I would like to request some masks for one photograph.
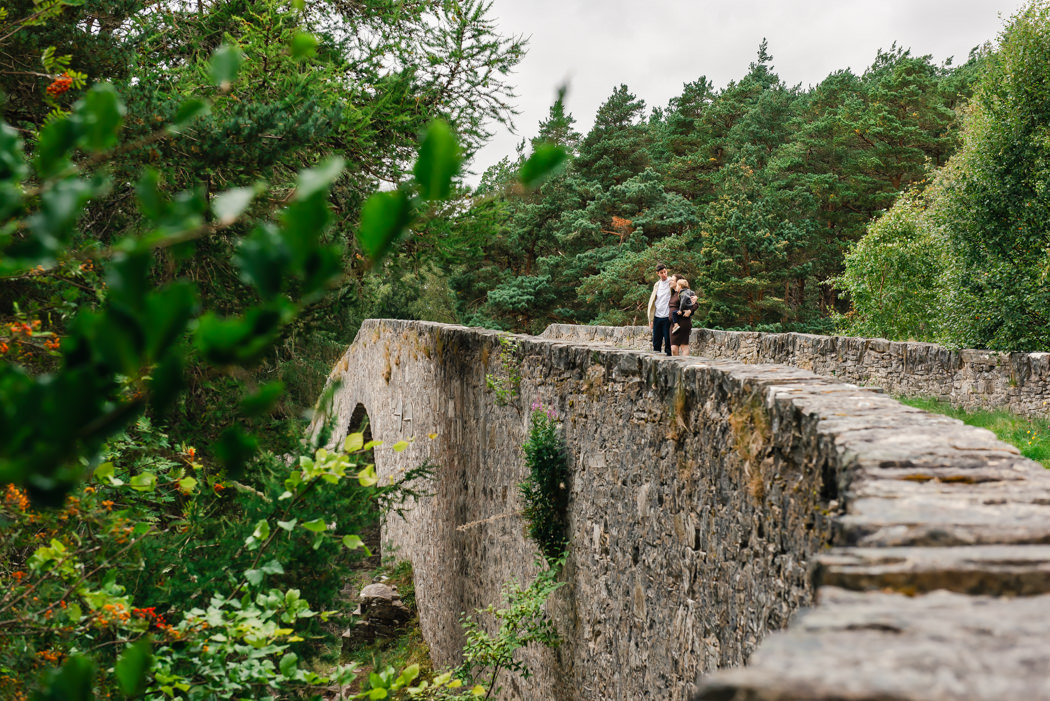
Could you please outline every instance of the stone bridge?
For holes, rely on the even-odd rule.
[[[319,420],[330,420],[334,445],[367,413],[373,437],[386,443],[375,451],[377,470],[385,478],[428,460],[437,468],[428,495],[383,525],[384,552],[413,562],[422,630],[437,666],[456,664],[462,644],[460,615],[498,601],[505,581],[526,581],[536,573],[538,549],[525,537],[517,489],[525,474],[521,450],[534,403],[558,412],[572,465],[569,557],[562,586],[547,606],[565,643],[556,651],[529,648],[524,655],[534,675],[503,679],[504,698],[585,700],[989,699],[1050,699],[1050,474],[986,431],[903,406],[878,389],[864,388],[789,365],[764,364],[754,349],[779,342],[722,342],[715,357],[667,358],[644,350],[645,330],[552,327],[542,336],[504,336],[490,331],[422,322],[369,320],[330,376],[337,390]],[[1039,401],[1040,357],[1033,357],[1035,369],[1022,378]],[[502,403],[487,380],[517,391]],[[412,441],[401,453],[389,447],[403,438]]]

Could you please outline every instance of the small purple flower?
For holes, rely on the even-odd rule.
[[[534,400],[533,401],[531,405],[531,410],[534,411],[540,409],[542,405],[538,398]]]
[[[557,417],[557,411],[553,407],[549,409],[548,409],[546,413],[549,420],[555,420]]]

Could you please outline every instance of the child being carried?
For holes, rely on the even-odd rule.
[[[696,293],[689,289],[689,284],[687,280],[680,277],[677,281],[677,290],[679,297],[679,303],[677,309],[672,310],[670,317],[672,328],[672,333],[677,332],[680,326],[680,319],[683,317],[689,317],[695,307],[697,297]]]

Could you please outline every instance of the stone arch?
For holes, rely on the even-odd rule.
[[[351,413],[350,419],[344,431],[346,434],[360,432],[364,432],[364,439],[366,443],[373,440],[371,420],[367,410],[363,403],[358,402]]]
[[[727,336],[723,351],[673,359],[645,353],[647,329],[573,327],[541,337],[515,336],[518,394],[498,402],[487,379],[508,369],[500,362],[501,333],[414,321],[368,320],[336,368],[332,444],[338,446],[359,410],[369,416],[380,480],[429,459],[437,468],[430,492],[403,517],[387,519],[382,537],[413,563],[422,630],[438,666],[454,665],[462,647],[459,614],[499,601],[502,585],[534,576],[536,548],[526,537],[512,497],[524,474],[520,454],[532,400],[557,410],[572,459],[571,558],[566,584],[550,602],[555,618],[566,623],[556,661],[540,650],[523,652],[534,676],[502,680],[508,698],[662,698],[685,701],[699,675],[711,675],[699,699],[825,698],[855,691],[862,670],[874,689],[884,689],[885,651],[912,639],[893,698],[924,698],[947,674],[988,691],[973,698],[1046,698],[1045,675],[1031,675],[1031,658],[1004,654],[1005,650],[1037,650],[1050,638],[1050,626],[1032,612],[1050,600],[1049,577],[1050,473],[987,433],[902,406],[884,393],[781,365],[755,364],[758,334]],[[1022,633],[1019,644],[965,628],[971,615],[990,610],[988,629],[1005,620]],[[713,672],[745,663],[767,634],[783,627],[797,610],[816,603],[807,623],[770,636],[748,669]],[[957,634],[945,639],[944,610],[963,610]],[[994,663],[970,665],[978,648]]]

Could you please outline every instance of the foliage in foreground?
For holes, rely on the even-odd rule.
[[[163,435],[141,420],[134,433],[107,444],[106,457],[87,484],[60,509],[36,509],[22,490],[8,483],[0,510],[4,537],[0,554],[0,578],[6,583],[0,602],[5,637],[0,647],[0,667],[14,696],[33,688],[35,673],[57,663],[80,671],[79,688],[153,699],[262,698],[275,696],[280,688],[325,686],[353,678],[353,668],[342,666],[326,677],[300,667],[299,662],[320,631],[309,619],[327,617],[307,602],[330,604],[339,586],[306,568],[300,557],[324,557],[334,565],[347,559],[341,552],[360,550],[363,542],[351,532],[368,519],[375,494],[375,467],[360,460],[367,448],[359,442],[349,453],[321,451],[291,467],[275,463],[265,493],[224,477],[222,471],[197,459],[194,449],[169,445]],[[231,506],[245,509],[251,524],[220,518]],[[134,665],[136,674],[123,674],[121,666]],[[380,490],[390,495],[402,486],[391,485]]]
[[[464,663],[458,671],[459,676],[484,683],[475,685],[471,692],[481,689],[485,690],[485,700],[500,692],[496,682],[501,672],[513,672],[527,679],[532,673],[525,663],[516,657],[517,652],[528,645],[537,644],[553,649],[560,645],[560,637],[545,608],[550,596],[565,583],[557,581],[565,563],[565,555],[539,563],[540,571],[526,588],[514,581],[504,585],[502,606],[491,605],[475,613],[475,618],[464,618],[462,622],[466,635],[464,650]],[[487,614],[496,623],[495,631],[489,634],[477,618]]]
[[[941,414],[957,419],[966,424],[990,430],[1001,440],[1014,446],[1026,457],[1041,463],[1050,470],[1050,421],[1043,419],[1024,417],[1001,410],[965,410],[954,407],[948,403],[928,398],[903,397],[898,399],[901,403],[930,412]]]
[[[166,429],[178,439],[197,444],[205,455],[234,420],[257,435],[263,446],[282,452],[296,449],[303,413],[312,407],[332,366],[367,316],[431,315],[450,322],[452,304],[437,268],[444,259],[463,256],[464,242],[442,230],[415,226],[413,238],[399,237],[398,265],[372,257],[356,236],[365,204],[376,189],[402,189],[411,176],[420,136],[436,118],[447,123],[466,158],[481,145],[495,124],[508,122],[513,113],[507,75],[523,56],[523,40],[498,34],[484,0],[403,3],[282,0],[183,1],[115,0],[9,0],[0,11],[0,112],[31,154],[45,156],[48,146],[39,142],[52,119],[68,115],[95,85],[108,84],[125,107],[117,148],[73,159],[97,187],[86,205],[77,208],[81,223],[64,242],[71,248],[52,263],[0,279],[0,356],[36,372],[53,369],[74,317],[110,296],[105,250],[154,229],[157,212],[143,209],[143,199],[178,205],[161,224],[172,227],[182,215],[198,214],[209,233],[157,252],[148,273],[149,282],[192,282],[199,306],[221,318],[246,315],[259,299],[234,258],[257,222],[278,220],[297,196],[299,172],[333,157],[341,158],[339,172],[324,188],[331,213],[323,224],[300,217],[335,254],[325,264],[338,270],[326,282],[327,294],[300,306],[294,318],[282,319],[280,335],[233,378],[193,352],[183,354],[190,380],[169,408]],[[283,384],[283,390],[265,411],[249,418],[235,410],[246,385]],[[228,220],[209,210],[230,191],[251,192],[244,216]],[[290,276],[280,282],[291,297],[311,296],[306,281]],[[439,216],[445,206],[432,202],[418,214],[423,221]],[[8,330],[18,322],[34,327],[32,336]],[[214,51],[225,44],[220,65],[213,62]],[[461,177],[457,172],[447,186],[452,192]]]
[[[421,638],[416,615],[411,619],[395,638],[377,640],[349,651],[348,659],[369,674],[361,676],[363,689],[384,688],[382,680],[396,677],[398,669],[417,668],[424,680],[404,692],[415,698],[443,701],[498,698],[501,688],[497,682],[502,673],[518,674],[527,679],[533,672],[520,658],[519,652],[527,646],[536,644],[555,650],[561,641],[553,622],[544,609],[551,595],[565,583],[556,581],[566,561],[564,557],[554,561],[538,561],[539,573],[529,585],[524,587],[517,582],[509,582],[501,589],[502,600],[461,619],[466,641],[463,651],[464,662],[454,670],[435,675],[429,667],[429,652]],[[384,575],[388,584],[396,586],[406,606],[415,614],[414,584],[410,562],[385,563],[376,574]],[[394,693],[391,698],[401,698],[404,694]]]
[[[4,486],[1,620],[0,673],[38,698],[90,698],[97,692],[135,698],[265,698],[347,681],[354,671],[346,666],[325,677],[299,666],[316,612],[302,595],[325,590],[309,568],[292,572],[296,559],[360,548],[359,519],[388,488],[400,493],[403,484],[376,486],[375,467],[360,460],[372,445],[352,433],[341,452],[316,451],[292,465],[255,459],[258,444],[246,420],[265,413],[284,392],[279,382],[245,387],[243,377],[342,276],[343,246],[324,237],[332,218],[328,197],[344,170],[340,157],[298,171],[277,207],[252,208],[269,190],[260,182],[207,193],[194,182],[171,196],[159,187],[156,171],[146,170],[135,183],[135,224],[110,241],[91,240],[82,227],[86,216],[118,185],[107,169],[119,157],[200,122],[214,105],[202,96],[184,97],[144,140],[123,141],[127,107],[112,84],[94,84],[67,112],[56,109],[28,149],[17,130],[0,121],[0,279],[18,281],[73,267],[101,271],[97,300],[72,311],[61,341],[29,322],[19,323],[19,361],[31,359],[39,343],[48,353],[44,364],[0,363],[0,481]],[[412,179],[364,201],[356,241],[370,261],[380,261],[431,205],[447,197],[461,160],[450,126],[436,121],[422,137]],[[222,418],[222,431],[209,450],[215,461],[199,461],[194,447],[175,443],[143,417],[165,418],[198,373],[228,378],[240,401],[197,420]],[[231,244],[227,261],[245,288],[237,310],[214,308],[199,276],[170,273],[169,262],[185,260],[215,238]],[[236,82],[243,57],[237,48],[221,45],[208,63],[209,76],[221,94]],[[379,679],[384,691],[412,692],[418,668]]]

